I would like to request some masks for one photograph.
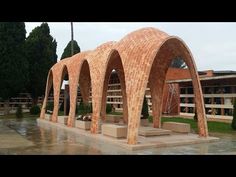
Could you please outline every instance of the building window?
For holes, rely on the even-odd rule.
[[[212,94],[213,92],[213,88],[211,87],[205,87],[205,94]]]
[[[194,99],[191,97],[188,98],[188,103],[194,103]]]
[[[211,98],[204,98],[205,105],[206,104],[211,104]]]
[[[180,94],[185,94],[186,92],[185,93],[185,88],[180,88]]]
[[[224,87],[224,92],[222,93],[232,93],[232,87],[228,86],[226,87]]]
[[[233,110],[231,109],[224,109],[224,115],[227,116],[232,116],[233,114]]]
[[[184,107],[180,107],[180,112],[186,113],[184,112],[186,112],[186,108]]]
[[[189,107],[188,109],[188,113],[194,113],[193,108],[194,107]]]
[[[187,90],[187,94],[193,94],[193,88],[188,88]]]
[[[215,97],[214,100],[214,104],[221,104],[221,98],[219,97]]]
[[[180,99],[180,103],[185,103],[185,98],[181,97]]]

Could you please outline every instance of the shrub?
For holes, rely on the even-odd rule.
[[[106,113],[111,113],[112,112],[112,108],[111,104],[107,104],[106,107]]]
[[[91,104],[90,102],[88,112],[91,113],[93,112],[92,106],[92,102]]]
[[[52,103],[54,102],[49,102],[46,106],[46,112],[49,111],[53,111],[54,104]]]
[[[147,100],[145,95],[144,97],[142,111],[141,115],[142,114],[143,115],[142,119],[148,119],[149,115],[148,105]]]
[[[22,118],[23,117],[22,106],[20,104],[17,108],[16,115],[17,118]]]
[[[197,121],[198,120],[197,116],[197,112],[195,110],[194,121]]]
[[[236,101],[235,99],[234,105],[233,114],[233,118],[231,126],[235,131],[236,129]]]
[[[38,115],[40,112],[40,107],[37,105],[35,105],[31,107],[30,110],[30,114],[34,115]]]
[[[82,103],[84,102],[82,100],[79,105],[76,106],[76,114],[87,115],[85,114],[92,113],[92,104],[91,103],[89,104]]]

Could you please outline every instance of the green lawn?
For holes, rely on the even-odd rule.
[[[235,133],[236,131],[235,131],[231,128],[231,124],[229,123],[220,122],[208,121],[208,128],[209,132],[229,133]],[[198,129],[197,122],[192,119],[187,119],[179,117],[173,117],[169,118],[163,117],[161,121],[162,123],[165,122],[169,122],[167,121],[174,122],[189,123],[194,131],[198,132]],[[23,113],[23,118],[36,118],[40,116],[38,115],[30,115],[30,113]],[[10,114],[6,116],[0,116],[0,119],[5,118],[16,118],[15,114]],[[121,115],[124,113],[120,112],[113,112],[108,114],[117,115]],[[58,114],[59,116],[64,115],[64,112],[60,110]],[[152,122],[152,116],[149,116],[149,121]]]
[[[208,121],[208,131],[211,132],[228,133],[235,133],[236,131],[235,131],[231,128],[231,124],[230,123],[218,122],[212,121]],[[192,119],[188,119],[180,117],[173,117],[169,118],[163,117],[161,121],[162,123],[165,122],[169,122],[167,121],[174,122],[189,123],[191,125],[191,129],[192,129],[196,132],[198,132],[198,129],[197,122]],[[121,115],[124,113],[120,112],[113,112],[108,114],[117,115]],[[149,116],[149,121],[152,122],[152,116]]]
[[[235,131],[231,128],[231,124],[229,123],[220,122],[208,121],[208,131],[211,132],[227,133],[231,133],[236,132],[236,131]],[[192,119],[187,119],[179,117],[173,117],[169,118],[163,117],[161,121],[162,123],[165,122],[175,122],[188,123],[190,124],[192,129],[197,132],[198,132],[198,129],[197,122]],[[152,122],[152,116],[150,116],[149,121]]]

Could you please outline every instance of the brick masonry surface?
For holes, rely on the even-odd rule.
[[[179,57],[183,58],[189,69],[193,84],[196,102],[196,106],[198,119],[199,135],[203,137],[208,137],[208,132],[203,99],[201,87],[195,63],[190,51],[184,42],[180,38],[169,35],[155,28],[143,28],[130,33],[117,42],[112,41],[101,45],[93,50],[79,53],[69,58],[64,59],[57,63],[50,69],[46,85],[45,96],[40,116],[41,120],[45,118],[45,110],[50,89],[54,90],[54,108],[51,120],[53,122],[57,122],[59,103],[59,97],[61,85],[65,74],[68,73],[69,77],[70,108],[67,125],[74,128],[77,91],[79,84],[84,102],[88,102],[89,98],[89,92],[90,86],[92,91],[92,103],[93,111],[92,118],[91,133],[98,133],[99,125],[99,119],[104,119],[108,83],[110,74],[113,69],[117,71],[121,84],[123,100],[123,109],[124,122],[128,124],[127,144],[137,144],[137,139],[142,105],[146,87],[148,82],[150,87],[152,101],[153,123],[153,127],[161,128],[161,118],[163,93],[167,71],[169,66],[174,58]]]

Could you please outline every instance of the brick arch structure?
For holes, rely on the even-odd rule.
[[[108,59],[111,51],[116,42],[112,41],[106,43],[101,45],[98,47],[92,52],[86,58],[88,62],[90,70],[91,81],[92,97],[92,103],[93,111],[92,118],[91,133],[97,133],[99,130],[99,120],[101,116],[101,107],[103,88],[103,84],[105,79],[105,75]]]
[[[125,123],[129,122],[128,121],[128,114],[127,103],[126,88],[124,70],[123,65],[119,54],[117,50],[111,50],[110,54],[108,58],[108,62],[107,63],[105,76],[103,86],[103,90],[101,108],[101,117],[104,121],[106,117],[106,107],[107,93],[109,80],[112,70],[115,69],[117,73],[121,84],[121,88],[123,101],[123,118]]]
[[[85,99],[85,93],[83,90],[88,89],[83,87],[85,87],[83,83],[81,85],[81,81],[80,77],[84,75],[84,72],[82,72],[84,64],[88,62],[84,59],[90,52],[91,51],[86,51],[88,52],[82,52],[71,57],[71,59],[66,62],[66,65],[68,69],[69,77],[69,87],[70,103],[70,107],[67,125],[70,127],[73,127],[75,122],[75,118],[76,104],[77,104],[76,99],[77,101],[78,83],[79,83],[83,99]],[[90,73],[87,73],[86,71],[85,75],[90,77]],[[89,98],[89,95],[88,96]],[[88,101],[88,98],[87,99]]]
[[[68,71],[68,69],[65,63],[69,61],[65,59],[64,64],[60,65],[61,66],[57,65],[56,67],[52,68],[54,78],[53,76],[53,80],[54,96],[54,107],[52,117],[52,122],[57,122],[58,113],[59,107],[59,102],[60,92],[63,80],[66,74],[68,74],[70,78],[70,75]]]
[[[155,55],[151,70],[149,76],[149,82],[152,100],[153,110],[152,109],[153,115],[153,126],[157,128],[161,128],[161,113],[163,98],[163,93],[164,87],[167,71],[171,63],[174,58],[179,57],[183,58],[189,69],[192,79],[196,103],[196,108],[199,115],[198,120],[199,135],[204,137],[208,136],[208,132],[207,127],[205,114],[204,101],[202,96],[202,92],[197,71],[196,66],[190,51],[185,44],[180,38],[176,37],[168,37],[162,44]]]
[[[52,89],[53,81],[53,74],[51,68],[48,73],[46,85],[45,94],[43,104],[41,109],[40,118],[43,119],[45,118],[46,107],[48,99],[48,97],[50,93],[51,87]]]
[[[120,60],[120,64],[124,67],[119,71],[123,71],[124,83],[123,92],[126,94],[127,100],[128,133],[127,138],[128,144],[136,144],[137,142],[138,130],[142,105],[145,91],[148,81],[151,83],[151,91],[154,109],[154,127],[160,127],[161,108],[163,93],[163,85],[165,81],[166,72],[172,57],[177,56],[183,56],[190,70],[193,81],[194,91],[196,99],[196,103],[198,114],[199,135],[204,137],[208,136],[205,113],[201,88],[196,67],[191,54],[189,50],[186,46],[183,41],[176,37],[170,36],[166,33],[154,28],[143,28],[127,35],[118,42],[109,42],[102,45],[87,54],[87,55],[82,58],[87,61],[89,71],[86,75],[90,74],[92,93],[92,99],[93,109],[91,133],[97,133],[98,127],[98,121],[102,114],[104,114],[104,90],[106,90],[106,84],[107,76],[106,72],[109,72],[111,66],[110,61],[114,60],[114,63]],[[81,60],[73,56],[72,57],[61,61],[52,67],[55,98],[58,97],[58,92],[60,88],[61,78],[64,64],[68,66],[70,85],[73,82],[77,83],[79,73],[83,69],[77,66],[82,66],[82,64],[74,65]],[[75,99],[74,97],[77,90],[74,83],[73,89],[70,89],[70,94],[74,95],[70,97],[71,105],[70,113],[68,122],[70,126],[73,126],[72,121],[74,119]],[[57,117],[58,105],[57,99],[54,99],[54,103],[53,120],[55,121]],[[76,77],[75,82],[70,75],[76,70],[74,68],[78,69],[77,74],[73,76]],[[115,55],[114,50],[120,56],[118,57],[111,56]],[[110,58],[119,58],[116,60]]]

